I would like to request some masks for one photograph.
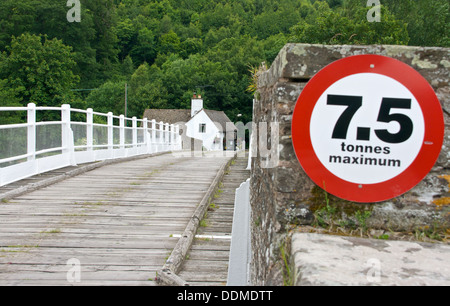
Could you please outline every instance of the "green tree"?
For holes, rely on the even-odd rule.
[[[0,81],[0,107],[4,106],[15,107],[22,107],[20,96],[20,92],[24,89],[22,88],[16,88],[16,89],[9,87],[8,80],[4,79]],[[0,125],[7,124],[20,123],[22,116],[19,112],[0,112]]]
[[[159,52],[163,54],[174,53],[176,54],[181,51],[180,40],[178,36],[174,31],[170,30],[167,34],[163,34],[160,39],[160,47]]]
[[[32,30],[33,24],[29,20],[34,20],[36,13],[36,8],[33,4],[33,1],[29,0],[18,1],[14,0],[5,0],[0,2],[0,51],[5,51],[7,46],[11,43],[11,36],[18,36],[25,32]]]
[[[23,34],[18,37],[13,37],[11,44],[6,53],[3,53],[3,59],[0,64],[0,79],[6,79],[9,85],[23,105],[32,102],[38,105],[49,106],[58,106],[66,102],[71,95],[70,89],[76,85],[79,79],[72,71],[76,64],[74,60],[74,55],[71,47],[63,44],[62,41],[55,39],[50,39],[45,35],[39,35]]]
[[[87,107],[91,108],[98,112],[106,113],[111,112],[116,115],[125,114],[125,81],[108,81],[90,93],[86,100]]]
[[[407,44],[409,40],[407,29],[405,23],[395,18],[386,7],[381,6],[381,22],[369,22],[366,17],[370,7],[359,5],[331,9],[327,3],[323,1],[318,1],[314,3],[314,12],[310,14],[298,24],[291,28],[291,36],[290,40],[294,42],[328,44]]]
[[[7,46],[11,43],[12,36],[18,37],[22,34],[27,33],[38,35],[46,35],[50,39],[56,38],[62,40],[63,44],[73,47],[74,59],[77,64],[73,71],[81,77],[81,86],[93,86],[102,71],[104,67],[97,63],[97,56],[104,53],[99,47],[99,43],[104,38],[109,39],[109,34],[105,36],[105,34],[99,35],[99,29],[94,22],[100,18],[96,11],[91,9],[91,4],[82,4],[81,9],[82,22],[76,22],[72,23],[68,22],[66,17],[68,8],[65,0],[24,0],[18,1],[6,0],[0,2],[0,50],[5,51]]]
[[[252,34],[262,39],[266,39],[273,35],[276,35],[280,33],[287,33],[291,27],[295,25],[302,18],[302,14],[304,14],[305,7],[311,6],[309,1],[285,1],[287,0],[278,2],[266,6],[264,12],[254,17],[252,21]]]
[[[142,116],[143,112],[146,108],[155,108],[159,109],[168,107],[166,97],[167,99],[167,91],[164,87],[160,77],[158,77],[159,69],[155,66],[150,66],[146,63],[141,64],[131,77],[130,82],[130,86],[129,111],[136,116]]]
[[[388,0],[383,1],[397,18],[407,23],[408,32],[411,39],[410,40],[409,45],[420,46],[433,46],[450,47],[450,2],[446,0],[435,0],[431,1],[425,0],[404,0],[402,1]]]
[[[188,108],[193,91],[202,92],[207,108],[225,110],[232,120],[251,120],[252,95],[246,91],[250,80],[249,66],[258,67],[264,60],[268,67],[286,42],[333,44],[404,44],[424,46],[449,46],[450,4],[448,0],[382,0],[381,22],[368,22],[366,16],[368,11],[367,0],[160,0],[109,0],[81,1],[81,23],[69,23],[66,18],[67,8],[65,0],[1,0],[0,5],[0,87],[0,97],[12,105],[23,104],[33,101],[47,105],[56,105],[67,102],[84,107],[83,98],[96,109],[123,113],[125,81],[129,84],[129,114],[141,116],[146,107],[165,108]],[[52,51],[43,46],[55,38],[71,51],[56,45]],[[75,88],[100,88],[93,92],[70,92]],[[32,39],[33,35],[40,37],[41,47]],[[61,56],[53,54],[68,51],[71,55]]]
[[[121,73],[124,78],[127,79],[133,74],[135,68],[134,67],[134,63],[131,57],[129,56],[127,56],[123,61],[121,67]]]
[[[94,1],[86,1],[85,5],[92,13],[94,22],[93,26],[95,30],[95,39],[92,43],[93,48],[96,50],[97,58],[97,62],[102,65],[107,65],[116,62],[118,51],[119,51],[116,46],[117,42],[117,36],[114,31],[114,27],[117,22],[116,7],[113,0],[98,0]]]
[[[143,28],[138,31],[137,40],[135,44],[130,53],[130,54],[137,63],[150,62],[154,62],[156,55],[156,44],[155,37],[153,33],[149,28]]]
[[[115,31],[118,39],[119,55],[120,58],[123,59],[130,53],[133,46],[136,43],[137,35],[135,28],[135,26],[130,18],[126,17],[126,18],[118,22],[115,28]]]

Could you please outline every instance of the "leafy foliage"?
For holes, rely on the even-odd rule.
[[[34,103],[38,105],[54,106],[59,105],[64,103],[70,93],[70,89],[76,84],[79,78],[71,71],[75,65],[74,56],[71,51],[71,47],[63,45],[61,41],[54,39],[50,40],[47,36],[40,36],[28,34],[22,34],[20,37],[12,37],[11,46],[7,48],[8,52],[3,54],[3,58],[0,64],[0,79],[4,79],[9,88],[9,93],[14,92],[15,99],[21,100],[25,103]]]
[[[407,44],[409,40],[406,24],[397,20],[387,8],[383,6],[381,8],[381,22],[369,22],[366,17],[371,7],[359,6],[352,10],[346,10],[345,8],[331,9],[326,2],[316,2],[314,5],[314,11],[298,24],[291,29],[291,40],[298,42],[328,44]]]
[[[248,67],[259,67],[263,61],[269,66],[283,46],[288,42],[331,44],[404,44],[430,46],[449,46],[449,0],[381,0],[381,22],[368,23],[366,16],[369,9],[366,0],[171,0],[109,0],[81,1],[81,23],[68,23],[66,0],[1,0],[0,5],[0,105],[25,105],[30,102],[48,105],[70,103],[83,108],[91,107],[98,111],[125,113],[125,83],[128,87],[128,116],[141,117],[146,108],[188,108],[193,91],[203,94],[206,108],[224,110],[233,121],[250,121],[253,93],[246,90],[254,81]],[[70,91],[79,88],[88,90]]]

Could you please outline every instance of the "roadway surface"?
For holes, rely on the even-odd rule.
[[[0,202],[0,285],[149,285],[156,285],[156,272],[162,267],[184,230],[198,203],[202,200],[220,168],[230,161],[231,156],[209,157],[176,157],[170,153],[151,157],[104,166],[37,190]],[[223,205],[228,211],[232,208]],[[7,185],[3,190],[9,190]]]

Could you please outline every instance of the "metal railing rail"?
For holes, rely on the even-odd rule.
[[[110,159],[114,159],[161,152],[181,150],[180,126],[146,119],[128,118],[122,115],[116,116],[111,112],[106,114],[95,112],[91,109],[84,110],[72,108],[67,104],[57,107],[41,107],[31,103],[26,107],[0,107],[0,118],[4,112],[26,112],[26,123],[17,123],[0,125],[0,187],[28,177],[68,166]],[[50,111],[60,113],[61,121],[37,121],[37,112],[48,112]],[[40,138],[52,138],[49,146]],[[42,133],[38,133],[38,129],[50,129]]]

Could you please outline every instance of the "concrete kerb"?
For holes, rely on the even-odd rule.
[[[105,166],[124,162],[148,158],[172,153],[174,152],[163,152],[141,155],[110,160],[106,160],[83,166],[60,175],[53,177],[34,183],[29,184],[15,189],[2,194],[0,194],[0,201],[7,201],[19,196],[41,189],[65,180],[69,178],[74,177],[93,170]]]
[[[202,200],[197,207],[188,224],[183,234],[180,238],[168,259],[166,261],[163,267],[157,273],[157,281],[160,285],[173,286],[189,286],[191,285],[177,275],[186,257],[187,253],[191,247],[198,229],[200,222],[203,218],[219,187],[219,185],[223,180],[226,171],[237,156],[236,152],[233,157],[225,164],[221,167]]]

